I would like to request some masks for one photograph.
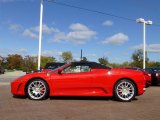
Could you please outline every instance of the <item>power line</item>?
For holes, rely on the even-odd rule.
[[[54,3],[52,4],[56,4],[59,5],[73,8],[83,10],[90,12],[97,13],[97,14],[101,14],[113,17],[120,19],[126,20],[134,22],[137,20],[135,19],[133,19],[129,18],[116,15],[109,13],[104,12],[96,10],[94,10],[86,8],[81,7],[68,4],[67,3],[57,2],[54,0],[45,0],[43,1]],[[158,27],[160,27],[160,24],[156,24],[154,23],[151,25]]]
[[[94,10],[93,10],[86,8],[81,7],[68,4],[59,2],[57,2],[50,0],[45,0],[43,1],[50,2],[63,6],[65,6],[70,7],[83,10],[96,13],[105,15],[114,17],[127,20],[131,21],[135,21],[136,20],[132,19],[120,16],[115,15],[108,13],[100,11]]]

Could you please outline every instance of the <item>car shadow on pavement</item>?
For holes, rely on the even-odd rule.
[[[88,96],[56,96],[52,97],[48,97],[47,99],[54,100],[88,100],[103,101],[119,101],[117,100],[113,97],[96,97],[90,96],[92,97]],[[29,99],[25,96],[13,96],[13,98],[18,99]],[[135,98],[131,101],[137,101],[138,99],[139,98]]]
[[[88,96],[90,97],[82,96],[68,96],[70,97],[66,96],[68,97],[65,96],[61,97],[63,96],[60,96],[56,97],[50,97],[50,100],[89,100],[102,101],[114,101],[118,102],[116,101],[120,102],[122,102],[117,100],[113,97],[94,97],[90,96],[92,97]],[[139,98],[135,98],[131,101],[137,101],[138,99]]]
[[[12,97],[18,99],[27,99],[27,97],[25,96],[17,96],[13,95]]]
[[[114,98],[112,97],[95,97],[81,96],[57,96],[59,97],[55,96],[57,97],[50,97],[50,100],[93,100],[106,101],[114,100]]]
[[[160,87],[160,84],[156,85],[152,85],[149,87]]]

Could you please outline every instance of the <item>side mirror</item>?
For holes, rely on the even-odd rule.
[[[62,73],[62,69],[58,69],[58,74],[61,74]]]

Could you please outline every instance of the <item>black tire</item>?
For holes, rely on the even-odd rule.
[[[135,98],[136,92],[136,86],[135,85],[132,81],[125,79],[118,81],[114,87],[114,96],[116,100],[123,102],[129,102]]]
[[[49,94],[49,89],[48,85],[44,80],[38,79],[33,79],[35,80],[31,80],[27,85],[26,90],[26,94],[29,99],[34,100],[43,100],[48,98]]]

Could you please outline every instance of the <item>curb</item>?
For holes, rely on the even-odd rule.
[[[10,85],[10,82],[0,82],[0,86],[6,86]]]

